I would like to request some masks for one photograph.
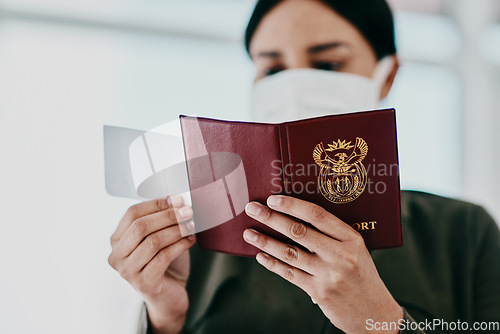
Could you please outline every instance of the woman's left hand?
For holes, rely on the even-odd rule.
[[[347,333],[369,333],[366,321],[396,323],[403,318],[403,310],[394,299],[379,276],[376,268],[360,234],[351,227],[318,205],[291,197],[278,195],[268,197],[267,203],[268,207],[254,201],[247,205],[246,211],[249,216],[285,235],[308,250],[303,250],[295,246],[286,244],[249,228],[243,234],[245,240],[263,251],[257,255],[257,261],[269,270],[281,276],[306,292],[335,326]],[[377,333],[397,333],[398,329],[389,331],[377,331]]]

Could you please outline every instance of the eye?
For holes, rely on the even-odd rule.
[[[281,66],[277,66],[270,68],[264,71],[264,75],[267,76],[269,76],[277,73],[284,70],[285,69]]]
[[[338,62],[318,61],[313,64],[313,67],[320,70],[333,71],[339,71],[342,67],[343,64],[339,62]]]

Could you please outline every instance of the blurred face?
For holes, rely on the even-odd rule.
[[[284,70],[299,68],[312,68],[330,71],[346,72],[371,77],[378,62],[374,51],[368,42],[354,26],[327,6],[318,1],[310,0],[288,0],[282,2],[270,11],[261,21],[254,35],[250,45],[250,55],[256,67],[256,74],[255,81]],[[381,97],[385,97],[390,89],[397,69],[397,63],[381,93]]]

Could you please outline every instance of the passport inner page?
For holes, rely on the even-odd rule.
[[[242,236],[245,229],[252,228],[284,241],[288,241],[284,236],[251,218],[246,215],[244,208],[249,201],[257,201],[264,203],[270,194],[279,193],[283,186],[283,178],[279,172],[281,165],[280,137],[277,124],[268,124],[222,121],[212,119],[180,116],[190,186],[194,212],[194,221],[196,226],[198,246],[203,249],[244,256],[255,256],[259,250],[245,242]]]

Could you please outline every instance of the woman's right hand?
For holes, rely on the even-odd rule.
[[[194,225],[192,221],[185,224],[178,223],[189,221],[193,214],[192,208],[183,205],[182,197],[178,196],[148,201],[131,206],[124,215],[111,238],[112,251],[108,259],[109,264],[141,294],[146,303],[150,320],[155,333],[178,333],[183,327],[188,306],[188,296],[185,288],[190,270],[189,249],[195,242],[194,235],[183,237],[194,232]]]

